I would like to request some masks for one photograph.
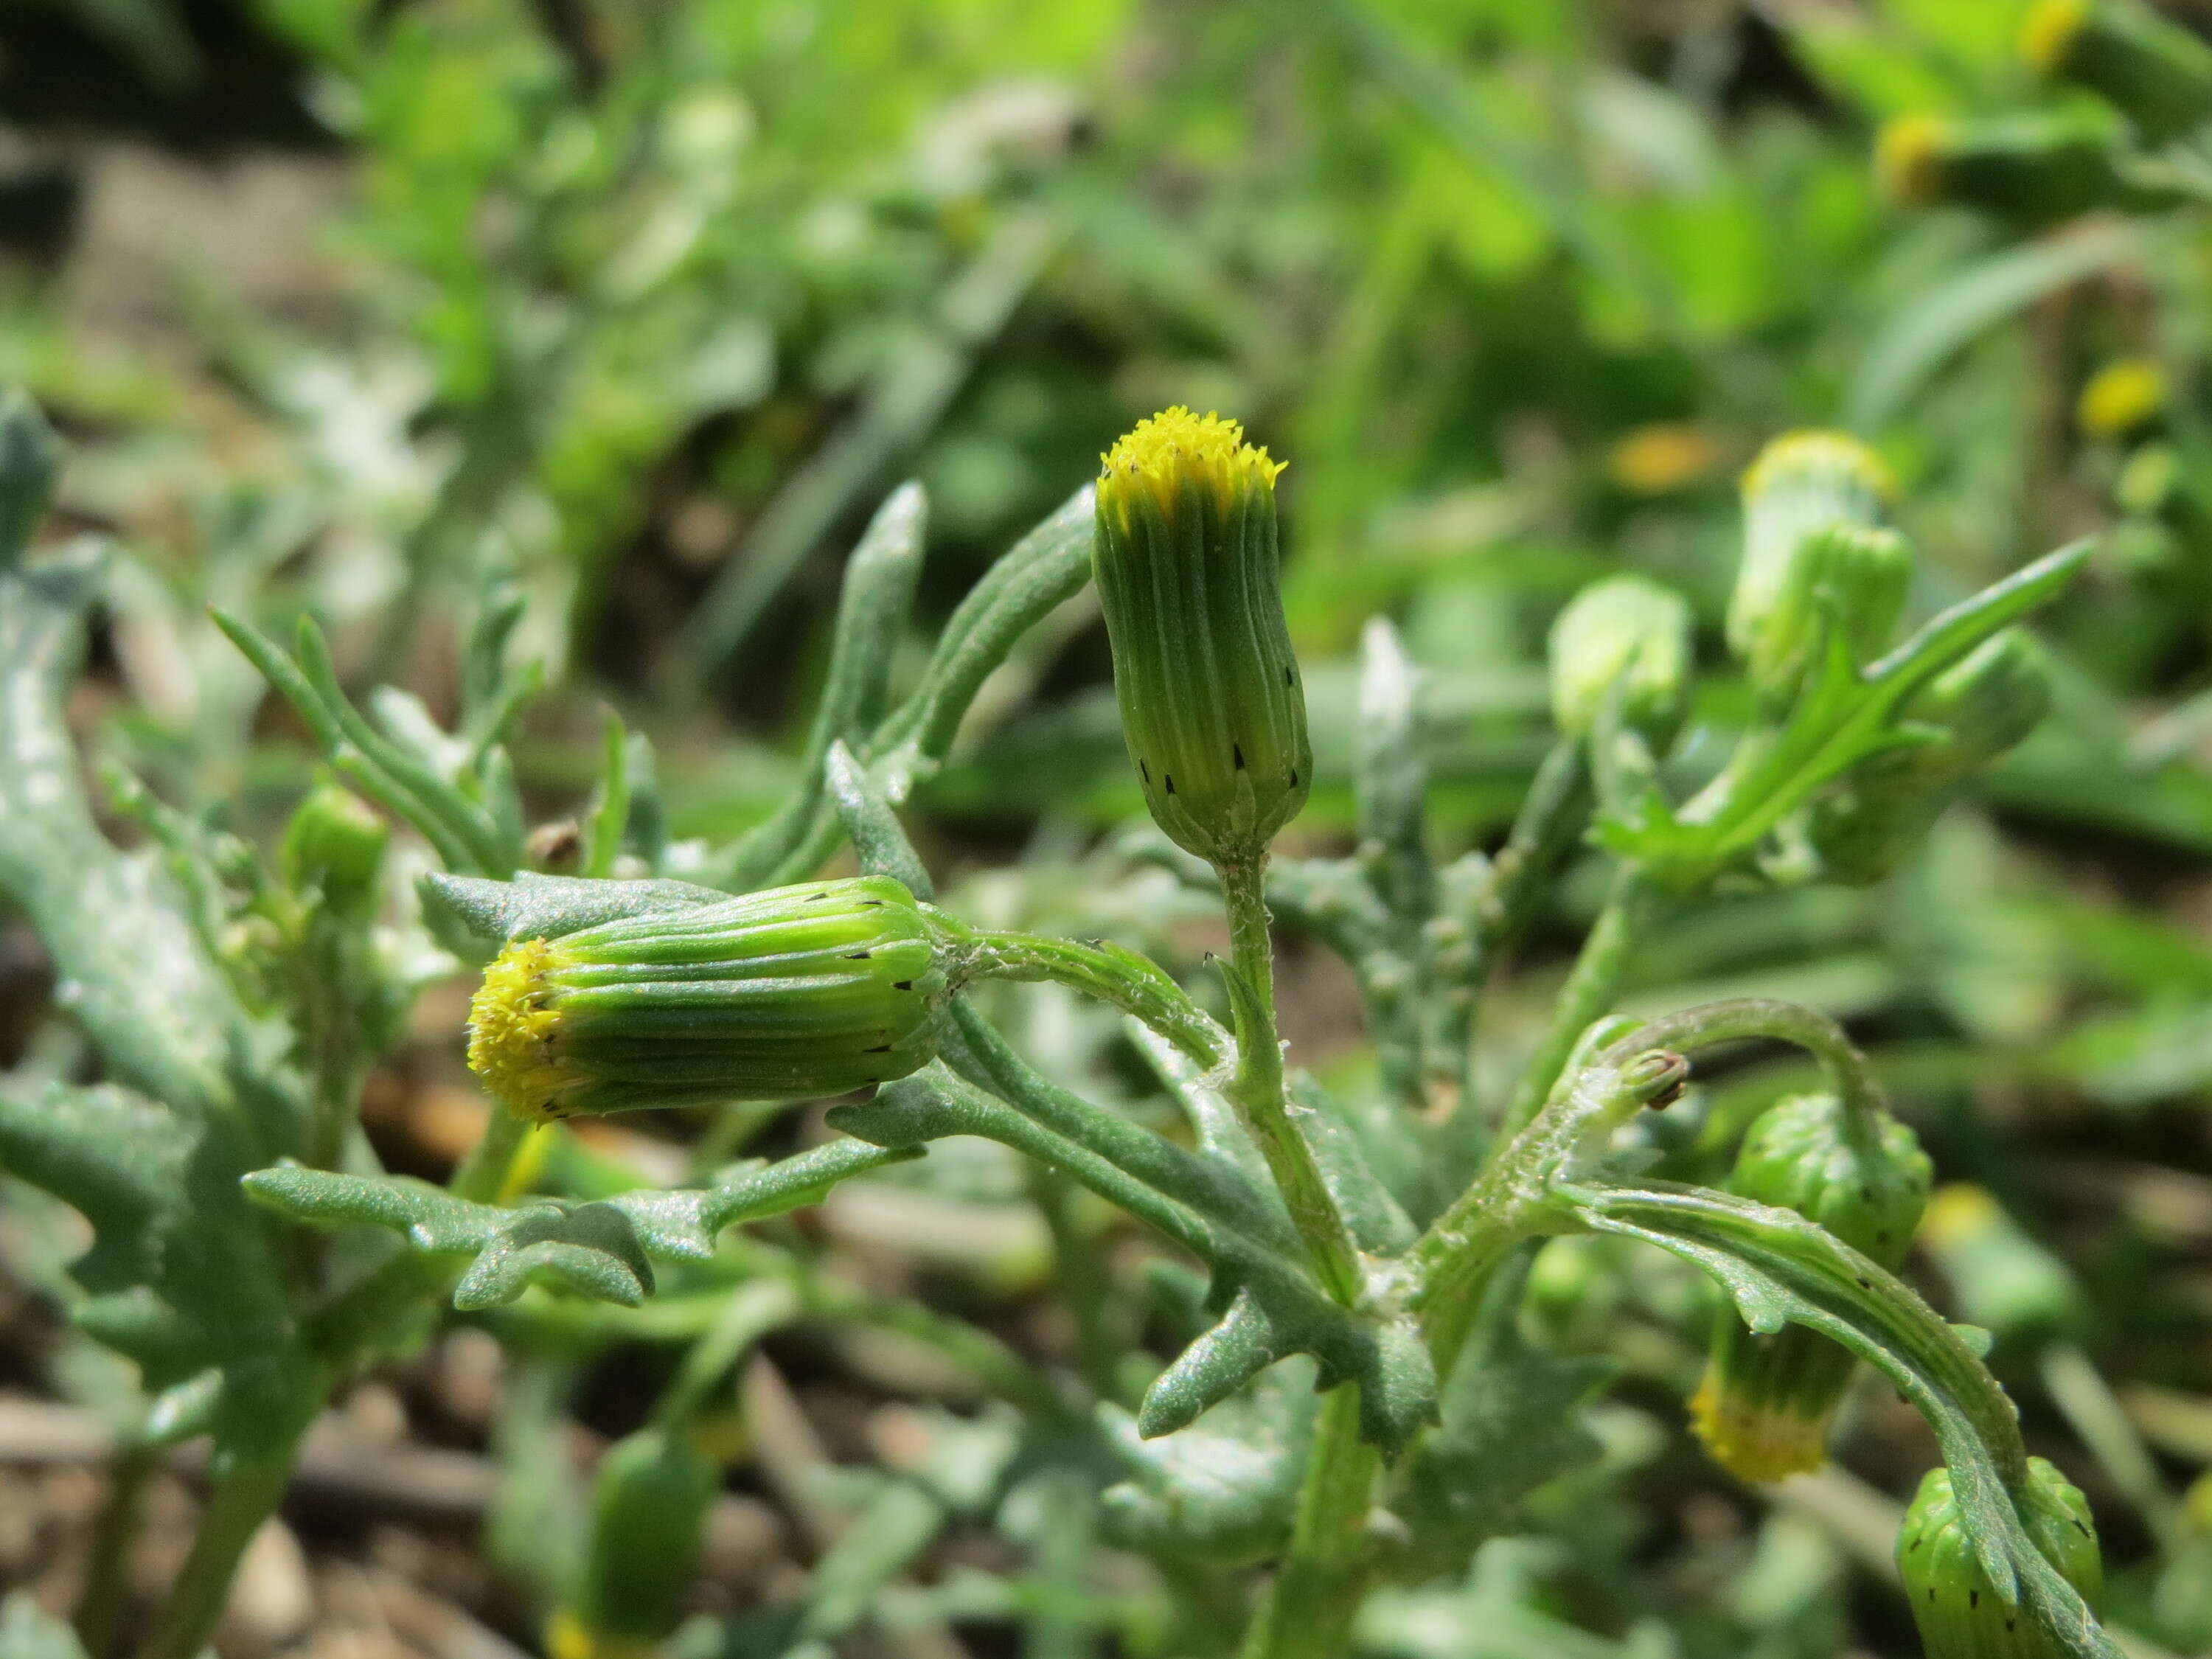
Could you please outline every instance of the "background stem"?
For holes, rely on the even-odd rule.
[[[1333,1390],[1324,1400],[1302,1488],[1291,1545],[1261,1602],[1241,1650],[1241,1659],[1340,1659],[1349,1651],[1351,1629],[1364,1595],[1373,1554],[1367,1524],[1380,1453],[1359,1437],[1360,1389],[1349,1382]]]
[[[191,1551],[139,1655],[139,1659],[195,1659],[207,1644],[222,1611],[240,1559],[256,1531],[276,1508],[288,1482],[291,1460],[289,1446],[283,1455],[237,1464],[216,1479]]]
[[[1623,863],[1616,872],[1610,894],[1554,1006],[1551,1020],[1526,1068],[1501,1126],[1502,1134],[1511,1135],[1534,1119],[1548,1097],[1583,1030],[1609,1010],[1617,997],[1629,956],[1654,897],[1635,864]]]

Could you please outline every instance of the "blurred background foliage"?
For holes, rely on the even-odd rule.
[[[73,444],[52,534],[97,529],[121,544],[81,725],[167,798],[244,832],[273,824],[314,777],[307,749],[202,612],[217,601],[282,634],[303,613],[331,629],[349,684],[395,680],[450,714],[458,642],[486,595],[514,585],[548,687],[516,740],[541,868],[563,867],[610,702],[655,740],[672,835],[723,843],[773,809],[794,775],[845,551],[892,485],[920,477],[932,503],[921,611],[933,626],[1009,541],[1049,511],[1133,419],[1171,401],[1237,413],[1283,457],[1291,620],[1307,664],[1322,787],[1294,837],[1318,847],[1349,839],[1354,645],[1366,616],[1395,615],[1425,676],[1420,715],[1452,841],[1494,841],[1547,745],[1541,641],[1559,605],[1595,574],[1638,568],[1690,597],[1711,663],[1736,556],[1735,476],[1768,436],[1804,424],[1856,428],[1897,471],[1924,614],[2076,533],[2106,532],[2092,580],[2046,628],[2060,672],[2057,714],[1883,886],[1752,896],[1679,920],[1635,963],[1639,1012],[1753,988],[1839,1016],[1870,1046],[1947,1177],[1978,1183],[1929,1242],[1923,1281],[1948,1310],[1985,1324],[2035,1440],[2088,1487],[2106,1540],[2115,1618],[2146,1653],[2212,1651],[2212,240],[2199,202],[2017,216],[1885,198],[1872,159],[1885,120],[2089,108],[2021,63],[2016,0],[1317,0],[1305,5],[1060,0],[17,0],[0,15],[0,380],[27,386]],[[1581,1240],[1538,1261],[1534,1305],[1553,1341],[1625,1364],[1639,1381],[1590,1416],[1603,1455],[1539,1496],[1465,1587],[1383,1597],[1363,1639],[1386,1654],[1823,1654],[1908,1641],[1882,1583],[1895,1493],[1928,1459],[1902,1410],[1869,1397],[1839,1471],[1763,1504],[1656,1431],[1697,1366],[1698,1292],[1681,1274]],[[1161,890],[1124,880],[1097,838],[1134,810],[1093,607],[1073,599],[999,676],[915,824],[974,913],[1068,929],[1169,931]],[[1032,1212],[993,1169],[929,1202],[920,1256],[887,1267],[1012,1329],[1039,1296]],[[436,1169],[473,1133],[452,999],[433,996],[369,1086],[370,1124],[393,1168]],[[1347,1073],[1369,1066],[1348,984],[1314,951],[1286,971],[1285,1023],[1304,1060]],[[15,924],[0,935],[0,1048],[11,1061],[56,1042],[38,949]],[[1499,1019],[1536,1018],[1595,887],[1571,878]],[[568,1396],[537,1372],[510,1384],[509,1447],[552,1435]],[[1774,1066],[1732,1075],[1704,1121],[1714,1139],[1798,1077]],[[0,1370],[9,1384],[70,1397],[66,1342],[49,1333]],[[830,1219],[891,1258],[912,1231],[888,1198]],[[1106,1620],[1068,1589],[1060,1622],[1145,1648],[1143,1596]],[[829,1413],[897,1392],[817,1361]],[[1030,1036],[1082,1059],[1100,1047],[1048,1000]],[[1717,753],[1746,695],[1715,678],[1698,713]],[[511,1571],[532,1545],[507,1513],[489,1547]],[[623,1430],[621,1389],[576,1407]]]

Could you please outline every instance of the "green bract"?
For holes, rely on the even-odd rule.
[[[1582,590],[1555,620],[1549,641],[1550,690],[1555,720],[1563,732],[1577,737],[1586,734],[1619,686],[1620,721],[1658,746],[1671,739],[1684,714],[1692,670],[1692,618],[1688,605],[1680,595],[1640,576],[1624,574],[1601,580]]]
[[[1785,1099],[1762,1116],[1747,1136],[1728,1186],[1737,1195],[1796,1211],[1888,1269],[1895,1269],[1909,1249],[1932,1182],[1932,1166],[1910,1129],[1887,1114],[1851,1108],[1832,1093]],[[1745,1480],[1770,1480],[1820,1467],[1829,1428],[1856,1362],[1849,1351],[1809,1329],[1793,1325],[1765,1335],[1747,1330],[1732,1308],[1717,1315],[1709,1366],[1692,1405],[1696,1430],[1719,1462]]]
[[[1175,407],[1140,423],[1105,456],[1097,496],[1096,578],[1113,652],[1115,684],[1127,743],[1154,819],[1182,848],[1215,862],[1249,862],[1305,803],[1312,774],[1304,697],[1280,602],[1274,479],[1281,466],[1244,441],[1239,422]]]
[[[774,889],[716,903],[624,918],[554,939],[517,939],[490,964],[471,1004],[470,1064],[514,1112],[538,1119],[739,1099],[776,1101],[832,1096],[913,1073],[933,1055],[935,1011],[947,982],[927,922],[906,887],[885,877],[871,877]]]
[[[1899,1532],[1896,1557],[1927,1659],[2060,1659],[2078,1650],[1995,1589],[1960,1511],[1949,1469],[1937,1467],[1924,1477]],[[2030,1458],[2024,1488],[2013,1493],[2027,1534],[2039,1553],[2093,1607],[2101,1589],[2101,1564],[2092,1520],[2084,1498],[2046,1459]]]
[[[1885,467],[1865,446],[1843,434],[1813,431],[1786,434],[1769,444],[1743,478],[1744,550],[1727,617],[1727,638],[1765,706],[1786,710],[1814,665],[1829,621],[1844,630],[1856,661],[1878,655],[1895,626],[1911,582],[1911,556],[1900,540],[1880,525],[1891,487]]]
[[[2130,0],[2039,0],[2021,24],[2020,47],[2022,57],[2040,72],[2089,87],[2121,110],[2146,137],[2157,141],[2185,134],[2212,116],[2212,48],[2188,29]]]

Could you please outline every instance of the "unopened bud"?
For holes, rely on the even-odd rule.
[[[1583,588],[1559,615],[1551,631],[1549,647],[1551,695],[1555,720],[1561,732],[1577,738],[1586,735],[1609,699],[1618,696],[1621,724],[1643,734],[1657,749],[1671,740],[1685,712],[1691,682],[1692,620],[1688,605],[1680,595],[1641,576],[1620,574]]]
[[[720,1469],[697,1447],[688,1428],[647,1426],[615,1443],[600,1460],[594,1479],[590,1540],[574,1590],[552,1621],[548,1644],[556,1659],[647,1659],[681,1621],[701,1553],[708,1510],[720,1488]]]
[[[1762,1115],[1746,1138],[1727,1188],[1741,1196],[1795,1210],[1886,1267],[1895,1268],[1906,1255],[1932,1180],[1932,1167],[1910,1129],[1890,1115],[1857,1114],[1832,1095],[1809,1095],[1786,1099]],[[1850,1382],[1855,1361],[1851,1352],[1816,1332],[1794,1324],[1764,1335],[1747,1329],[1730,1307],[1717,1314],[1709,1365],[1692,1403],[1693,1425],[1717,1462],[1744,1479],[1767,1482],[1820,1467],[1825,1459],[1829,1427]]]
[[[2045,1629],[2023,1601],[2008,1599],[1991,1582],[1955,1495],[1949,1470],[1940,1466],[1925,1475],[1899,1531],[1895,1555],[1927,1659],[2061,1659],[2081,1650],[2060,1632]],[[2038,1553],[2093,1607],[2102,1593],[2101,1560],[2086,1498],[2048,1461],[2032,1456],[2024,1488],[2014,1494],[2024,1528]]]
[[[2022,22],[2019,40],[2021,54],[2038,72],[2091,88],[2122,112],[2145,137],[2155,143],[2185,135],[2212,118],[2212,47],[2196,33],[2134,0],[2038,0]]]
[[[716,903],[632,916],[553,939],[524,939],[509,945],[489,966],[472,1001],[469,1064],[516,1115],[537,1119],[738,1100],[772,1102],[830,1097],[914,1073],[933,1056],[938,1008],[947,984],[929,927],[905,886],[885,877],[869,877],[769,890]]]
[[[285,828],[280,861],[287,884],[296,892],[319,894],[328,908],[343,916],[359,919],[374,912],[377,902],[379,869],[391,836],[388,824],[348,791],[330,784],[315,790],[301,802]]]
[[[1104,457],[1097,495],[1096,578],[1112,650],[1115,690],[1128,750],[1153,818],[1180,847],[1217,864],[1252,860],[1304,804],[1312,780],[1304,695],[1282,609],[1274,485],[1282,465],[1245,442],[1239,422],[1176,407],[1142,422]]]

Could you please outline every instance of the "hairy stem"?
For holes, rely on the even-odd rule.
[[[1551,1020],[1524,1072],[1501,1126],[1504,1134],[1514,1133],[1534,1119],[1549,1097],[1583,1030],[1609,1010],[1617,996],[1630,953],[1651,907],[1654,896],[1637,866],[1626,862],[1618,868],[1607,901],[1589,935],[1553,1008]]]
[[[1244,994],[1237,998],[1237,1066],[1227,1094],[1258,1145],[1325,1286],[1340,1302],[1350,1305],[1358,1296],[1359,1271],[1345,1223],[1323,1180],[1311,1150],[1291,1119],[1285,1090],[1281,1048],[1275,1014],[1269,920],[1264,896],[1265,854],[1249,861],[1223,865],[1220,872],[1231,934],[1232,966]]]
[[[1350,1650],[1350,1631],[1365,1592],[1372,1557],[1368,1521],[1380,1453],[1359,1437],[1360,1389],[1349,1382],[1331,1391],[1323,1402],[1303,1484],[1291,1542],[1242,1644],[1240,1659],[1339,1659]]]
[[[139,1653],[139,1659],[193,1659],[204,1650],[220,1617],[241,1556],[256,1531],[274,1511],[287,1484],[291,1462],[289,1455],[237,1463],[216,1479],[190,1554]]]

